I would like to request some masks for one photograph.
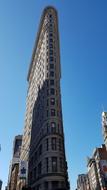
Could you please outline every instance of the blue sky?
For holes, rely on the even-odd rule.
[[[62,98],[63,114],[65,137],[66,152],[69,170],[69,174],[72,190],[75,190],[77,175],[86,172],[86,157],[91,155],[94,148],[101,145],[103,141],[101,123],[101,113],[103,109],[107,110],[107,91],[106,87],[107,81],[107,0],[53,0],[36,0],[38,1],[20,0],[16,1],[12,0],[0,0],[0,85],[1,89],[0,96],[0,142],[2,146],[2,150],[0,153],[0,177],[3,181],[5,187],[7,180],[10,160],[12,156],[12,149],[14,136],[23,132],[24,122],[27,88],[27,75],[35,39],[42,11],[45,6],[49,5],[53,5],[57,8],[59,15],[59,21],[61,56],[62,79],[61,80]]]

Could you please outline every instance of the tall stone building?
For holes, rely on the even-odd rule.
[[[60,80],[61,76],[60,57],[59,39],[58,24],[58,17],[56,9],[50,6],[45,8],[42,15],[36,40],[33,52],[30,66],[28,74],[28,84],[27,105],[26,110],[25,125],[22,144],[21,156],[21,160],[28,160],[28,177],[26,181],[30,187],[34,190],[54,190],[58,188],[62,188],[69,189],[68,177],[67,170],[67,165],[65,153],[64,140],[63,126],[62,111],[61,101]]]

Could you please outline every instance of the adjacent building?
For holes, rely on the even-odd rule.
[[[13,145],[13,155],[12,160],[10,166],[9,173],[8,186],[8,190],[16,190],[17,188],[17,184],[18,176],[19,168],[20,156],[20,152],[22,141],[22,135],[19,135],[15,137]]]
[[[30,186],[34,190],[54,190],[60,188],[64,188],[68,190],[69,188],[68,176],[67,169],[67,165],[65,153],[64,139],[63,124],[62,112],[61,99],[60,80],[61,76],[60,55],[59,41],[58,20],[58,15],[56,9],[50,6],[45,8],[42,15],[40,22],[39,29],[33,52],[27,80],[28,80],[28,87],[27,102],[25,122],[21,153],[21,160],[28,162],[28,176],[26,180],[26,184]],[[18,189],[21,189],[22,186],[25,185],[25,181],[19,179],[18,184]]]
[[[0,179],[0,190],[2,190],[2,181]]]
[[[88,165],[87,163],[88,169],[88,175],[89,179],[90,187],[91,190],[106,190],[107,188],[107,153],[105,145],[102,145],[101,148],[96,148],[94,151],[92,158],[88,159]]]
[[[77,190],[90,190],[90,188],[88,176],[87,174],[80,174],[79,176],[78,174],[77,185]]]
[[[102,112],[102,126],[103,134],[104,142],[107,150],[107,112]]]

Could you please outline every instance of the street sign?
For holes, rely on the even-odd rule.
[[[19,178],[22,179],[26,179],[27,177],[28,166],[28,162],[26,161],[20,161],[19,166]]]

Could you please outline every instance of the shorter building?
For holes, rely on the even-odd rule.
[[[101,148],[96,148],[93,153],[92,158],[90,158],[89,157],[87,166],[88,168],[88,173],[90,188],[92,190],[106,190],[107,188],[107,153],[105,145],[102,145]]]
[[[13,145],[13,157],[10,165],[9,174],[8,186],[8,190],[16,190],[17,188],[17,183],[19,170],[20,154],[21,147],[22,141],[22,135],[19,135],[15,137]]]
[[[77,185],[77,190],[90,190],[89,182],[88,175],[86,174],[80,174],[79,176],[78,174]]]
[[[0,190],[2,189],[2,181],[0,179]]]
[[[107,112],[102,112],[102,128],[104,141],[106,148],[107,151]]]

